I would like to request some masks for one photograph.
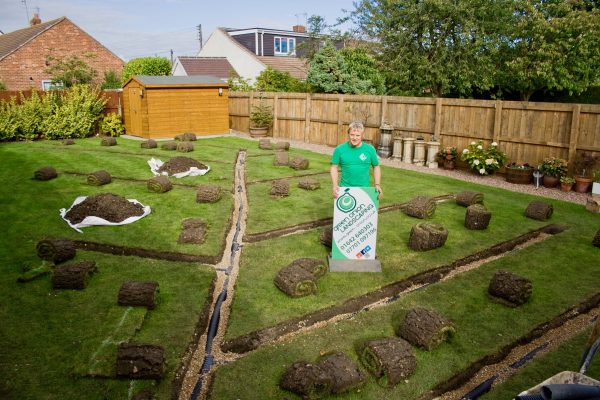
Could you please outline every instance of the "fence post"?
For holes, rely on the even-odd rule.
[[[385,118],[386,116],[387,100],[387,96],[381,96],[381,113],[380,126],[384,126],[382,125],[386,122]]]
[[[579,134],[581,105],[576,103],[573,107],[572,117],[571,124],[569,145],[568,162],[569,165],[572,166],[572,162],[575,160],[576,156],[578,138]]]
[[[311,94],[307,92],[306,96],[305,113],[305,125],[303,141],[306,143],[310,142],[309,141],[310,126],[311,104]]]
[[[273,136],[274,138],[276,133],[279,134],[278,123],[278,102],[279,98],[278,93],[274,94],[273,107],[273,113],[274,117],[273,124]]]
[[[341,132],[342,132],[343,126],[343,119],[342,119],[344,103],[344,94],[340,94],[338,98],[338,112],[337,129],[334,136],[334,140],[332,144],[337,147],[338,140],[337,139]],[[330,144],[331,142],[329,139],[327,144]]]
[[[436,97],[435,108],[435,114],[434,131],[434,135],[438,140],[441,144],[442,141],[441,138],[441,134],[442,112],[442,101],[443,99],[438,97],[437,99]]]
[[[499,146],[502,121],[502,114],[503,104],[501,100],[496,100],[495,105],[494,125],[493,136],[493,142],[497,142]]]

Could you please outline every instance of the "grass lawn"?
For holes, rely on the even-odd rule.
[[[173,262],[79,251],[75,260],[95,260],[99,269],[84,291],[53,291],[48,274],[25,284],[16,280],[26,270],[42,265],[34,249],[39,240],[51,236],[122,246],[215,257],[221,254],[233,204],[233,172],[238,148],[247,148],[246,176],[249,205],[246,234],[260,233],[332,216],[328,156],[291,148],[290,157],[300,155],[311,160],[307,171],[272,166],[273,152],[259,150],[256,142],[233,137],[197,140],[191,153],[140,148],[140,142],[119,137],[117,147],[102,147],[98,138],[79,140],[70,147],[54,141],[0,144],[0,222],[6,227],[0,245],[0,370],[0,398],[62,399],[97,398],[124,399],[149,386],[160,400],[171,398],[174,378],[208,298],[215,274],[214,267],[197,263]],[[418,305],[430,307],[453,320],[458,329],[453,341],[431,352],[416,350],[418,370],[404,383],[391,390],[378,387],[372,377],[360,392],[338,396],[347,399],[382,399],[415,398],[482,357],[491,353],[598,292],[600,253],[590,242],[600,226],[600,216],[587,213],[580,205],[544,199],[555,207],[551,220],[543,222],[525,218],[523,212],[529,201],[540,198],[438,176],[383,167],[384,198],[381,206],[405,202],[418,195],[438,196],[470,189],[485,193],[485,205],[493,214],[488,230],[471,232],[463,227],[465,209],[450,201],[439,203],[431,222],[441,223],[451,232],[444,247],[420,254],[407,248],[408,235],[413,224],[423,222],[396,211],[380,214],[377,253],[384,269],[380,274],[329,273],[319,280],[317,295],[294,299],[287,297],[272,284],[278,270],[299,257],[326,258],[327,250],[318,241],[321,228],[244,245],[225,339],[230,339],[329,307],[430,269],[435,268],[552,223],[568,225],[568,230],[443,282],[436,283],[406,295],[388,305],[296,335],[278,344],[268,344],[216,370],[211,399],[291,399],[297,397],[278,388],[278,379],[288,365],[300,359],[315,361],[321,353],[339,349],[356,360],[355,348],[367,339],[394,335],[394,327],[408,308]],[[68,208],[76,197],[108,192],[135,199],[152,208],[152,214],[128,226],[84,228],[81,234],[70,228],[59,216],[59,208]],[[113,379],[116,343],[129,340],[163,345],[167,357],[166,376],[161,382]],[[172,179],[174,190],[163,194],[149,193],[145,181],[152,176],[146,162],[151,156],[165,161],[174,156],[190,156],[211,166],[206,176]],[[528,304],[512,309],[491,301],[485,292],[492,274],[500,268],[531,278],[535,290]],[[155,280],[161,284],[157,307],[153,310],[117,306],[118,287],[126,280]],[[177,244],[183,218],[198,217],[206,221],[209,233],[202,245]],[[224,188],[222,199],[216,204],[197,204],[195,185],[209,182]],[[269,195],[271,181],[255,182],[288,177],[291,196],[277,199]],[[113,176],[113,183],[100,187],[86,185],[86,174],[103,168]],[[51,164],[60,172],[57,179],[44,182],[31,180],[34,170]],[[319,190],[305,191],[296,187],[299,178],[309,173],[322,184]]]

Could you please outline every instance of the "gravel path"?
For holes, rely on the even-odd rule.
[[[432,174],[445,176],[456,179],[504,189],[516,192],[527,193],[553,199],[561,200],[581,205],[585,205],[587,201],[591,197],[591,193],[564,192],[557,188],[546,188],[542,186],[536,189],[535,185],[514,184],[506,181],[502,175],[478,176],[467,170],[446,170],[439,168],[430,168],[406,163],[391,159],[383,159],[381,165],[402,169]],[[271,138],[272,141],[289,141],[292,147],[308,150],[323,154],[333,154],[333,148],[329,146],[312,144],[281,138]],[[256,140],[249,137],[249,135],[242,132],[233,131],[232,135],[247,139]],[[386,181],[384,175],[383,180],[383,190],[385,194]]]

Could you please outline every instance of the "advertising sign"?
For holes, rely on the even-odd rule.
[[[378,206],[378,193],[374,187],[340,187],[339,195],[335,202],[334,208],[332,246],[331,260],[375,260],[376,249]]]

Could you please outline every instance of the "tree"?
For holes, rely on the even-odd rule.
[[[324,34],[327,28],[327,25],[323,17],[316,15],[311,15],[307,21],[307,32],[309,36],[306,41],[298,46],[298,50],[302,53],[302,57],[310,61],[320,49]]]
[[[108,71],[104,72],[104,80],[101,86],[101,89],[117,89],[121,88],[121,80],[117,73],[116,72],[111,70],[112,71]]]
[[[376,60],[363,48],[344,48],[339,50],[345,61],[351,74],[355,75],[360,80],[371,82],[371,86],[370,93],[375,94],[382,95],[386,93],[385,81],[385,77],[379,68]]]
[[[135,58],[126,63],[123,68],[121,79],[122,84],[125,84],[130,77],[136,75],[165,76],[171,75],[171,63],[167,58],[155,56],[156,57],[149,57]]]
[[[266,69],[262,71],[256,79],[255,85],[255,90],[263,92],[305,92],[309,91],[309,86],[307,83],[293,77],[287,72],[283,72],[275,70],[268,66]]]
[[[49,67],[44,71],[52,76],[52,84],[57,85],[61,85],[66,88],[69,88],[78,84],[90,84],[97,74],[97,71],[76,55],[57,58],[48,55],[46,59]],[[88,53],[83,55],[86,59],[92,59],[96,55],[92,53]]]
[[[388,92],[395,94],[409,94],[420,95],[429,92],[437,96],[452,94],[462,96],[469,96],[474,88],[487,89],[493,85],[494,58],[501,38],[500,29],[510,18],[510,9],[506,7],[512,0],[456,0],[452,1],[438,0],[361,0],[352,18],[362,32],[375,46],[377,57],[385,69]]]
[[[600,77],[600,10],[587,1],[579,0],[557,0],[553,1],[541,0],[520,0],[515,10],[517,21],[508,32],[507,40],[502,44],[498,83],[500,87],[520,94],[522,100],[528,100],[535,91],[566,91],[570,94],[580,94],[596,83]]]

